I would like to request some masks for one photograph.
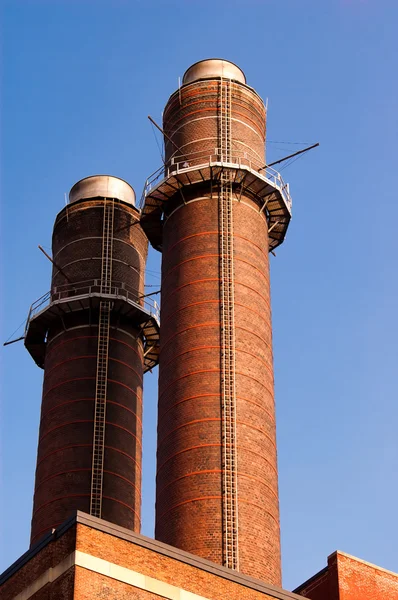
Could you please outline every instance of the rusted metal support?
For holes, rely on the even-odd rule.
[[[283,158],[273,162],[259,169],[259,171],[266,169],[267,167],[271,167],[275,165],[285,161],[289,159],[304,153],[319,146],[321,144],[317,143],[298,151],[294,153]]]
[[[72,282],[62,269],[57,264],[46,252],[39,244],[38,247],[42,252],[50,261],[58,270],[65,278],[70,284]]]

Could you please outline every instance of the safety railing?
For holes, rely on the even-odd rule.
[[[216,149],[211,153],[194,153],[185,157],[178,156],[172,157],[168,163],[155,171],[146,181],[140,203],[141,209],[144,205],[146,196],[160,183],[164,180],[181,173],[188,173],[192,171],[198,171],[216,165],[220,165],[235,169],[246,168],[258,175],[280,191],[284,201],[290,210],[292,203],[289,189],[289,185],[285,183],[280,173],[274,169],[265,165],[261,165],[259,161],[253,159],[246,154],[240,155],[233,154],[228,162],[220,160],[220,150]]]
[[[29,311],[25,331],[25,335],[27,330],[30,320],[51,304],[59,301],[97,294],[101,294],[101,279],[94,279],[57,286],[52,289],[35,301],[31,306]],[[160,314],[160,308],[158,304],[154,299],[146,297],[137,290],[133,288],[124,282],[118,282],[112,281],[110,288],[107,289],[106,296],[114,296],[121,297],[140,305],[148,312],[159,322]]]

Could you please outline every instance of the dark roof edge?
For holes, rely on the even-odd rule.
[[[308,579],[293,590],[293,593],[299,594],[301,590],[302,590],[312,583],[317,579],[318,579],[322,576],[327,573],[328,569],[328,565]]]
[[[215,563],[173,547],[161,542],[136,533],[114,524],[78,511],[51,534],[45,536],[7,569],[0,577],[0,585],[14,574],[40,551],[43,547],[59,538],[69,529],[78,523],[127,541],[134,543],[139,546],[200,569],[238,584],[248,587],[277,599],[278,600],[302,600],[302,596],[265,583],[260,580],[233,571]]]
[[[279,600],[302,600],[302,597],[293,593],[263,582],[260,580],[238,573],[212,562],[161,542],[136,533],[124,528],[78,511],[76,517],[77,522],[114,536],[134,543],[142,547],[179,561],[194,567],[199,568],[210,573],[224,578],[232,582],[240,584],[271,596]]]
[[[77,522],[77,515],[75,514],[68,519],[61,525],[55,529],[54,533],[49,533],[44,536],[23,554],[2,573],[0,575],[0,586],[28,562],[43,548],[51,542],[54,541],[60,537]]]

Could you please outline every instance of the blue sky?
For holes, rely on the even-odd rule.
[[[140,196],[146,177],[160,165],[160,154],[147,115],[160,122],[163,107],[187,67],[205,57],[222,57],[234,61],[246,72],[247,80],[268,103],[268,160],[276,159],[302,146],[285,142],[321,142],[321,146],[282,171],[290,183],[294,214],[286,240],[271,261],[273,318],[284,586],[290,590],[326,565],[326,557],[337,548],[391,570],[398,570],[398,502],[397,259],[398,255],[396,181],[397,112],[398,4],[392,0],[224,0],[160,1],[16,0],[2,3],[1,209],[2,233],[2,342],[10,336],[26,316],[30,304],[50,288],[50,264],[37,248],[38,243],[50,250],[53,221],[64,204],[64,195],[78,179],[96,173],[109,173],[129,180]],[[1,430],[2,492],[1,547],[0,572],[28,548],[41,393],[42,375],[20,342],[2,350]],[[143,534],[153,536],[154,502],[157,372],[145,380]],[[151,252],[148,269],[159,272],[159,255]],[[156,285],[160,279],[151,272],[146,282]]]

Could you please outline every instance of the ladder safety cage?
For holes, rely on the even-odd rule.
[[[93,448],[90,505],[90,514],[101,519],[102,509],[102,503],[105,431],[107,390],[110,318],[111,310],[111,300],[100,300],[99,314],[96,383],[94,417]],[[112,286],[112,267],[113,245],[114,215],[114,199],[104,199],[102,253],[100,290],[102,294],[109,294]]]
[[[222,494],[223,516],[223,562],[226,567],[239,570],[238,532],[237,448],[236,429],[236,388],[234,290],[233,224],[233,189],[230,171],[224,170],[220,173],[219,188],[219,218],[220,292],[221,348],[221,403],[222,425]],[[231,81],[221,78],[219,98],[219,127],[220,161],[229,163],[231,154],[232,121],[231,92]]]

